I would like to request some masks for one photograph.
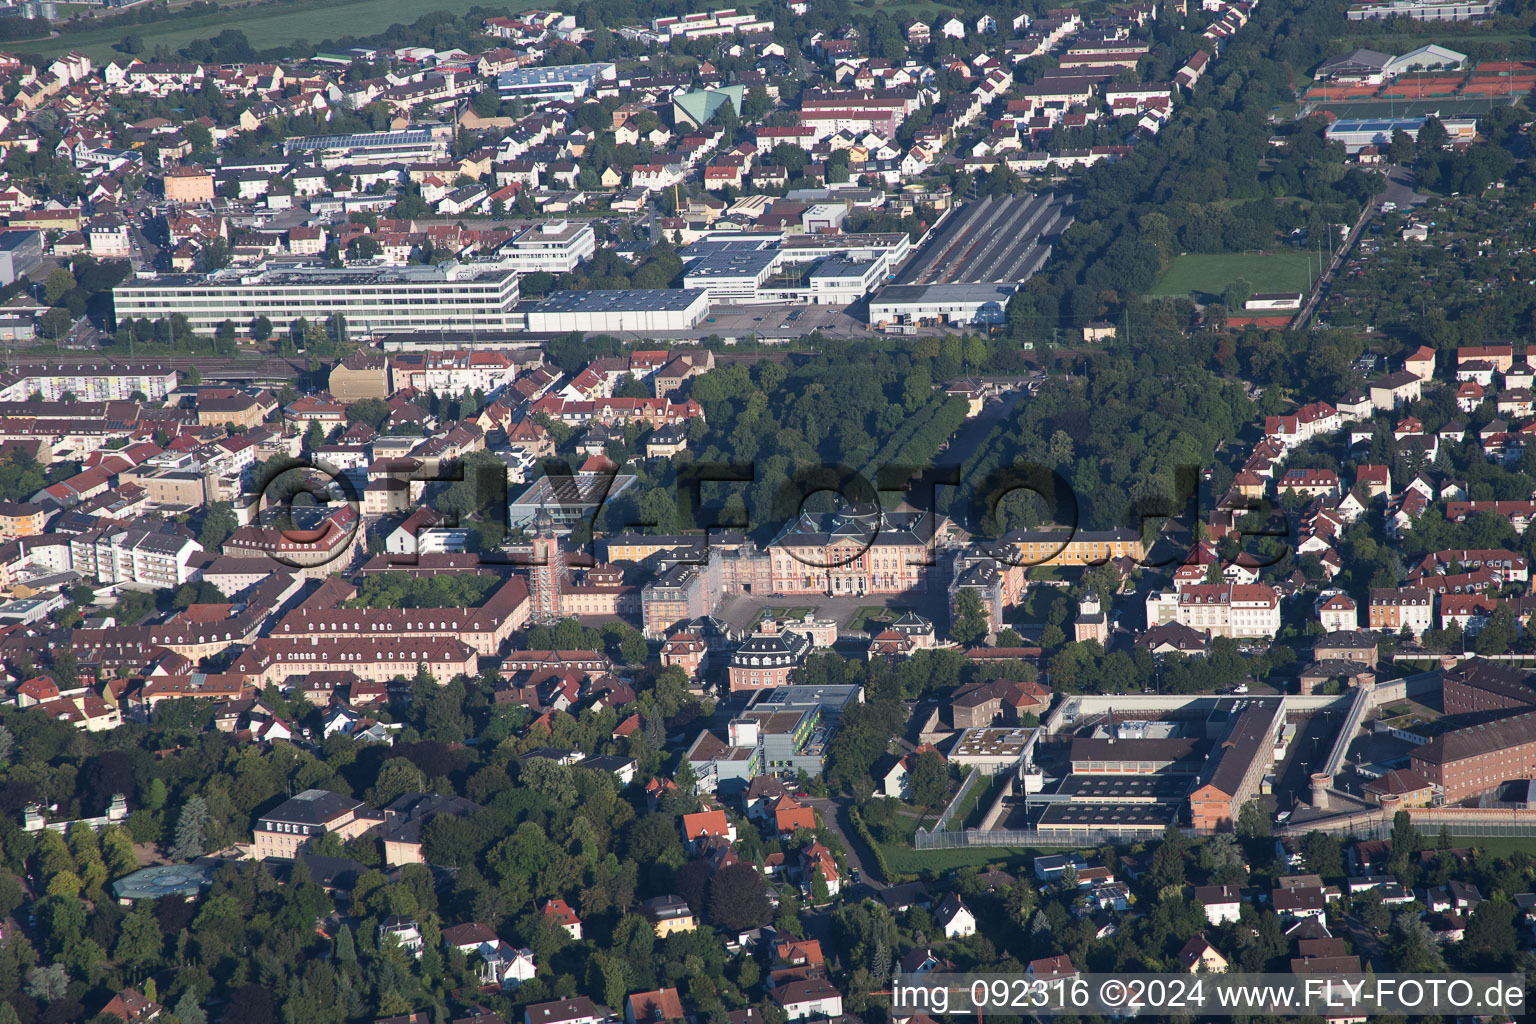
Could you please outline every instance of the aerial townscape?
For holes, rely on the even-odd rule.
[[[923,976],[1360,975],[1536,974],[1536,149],[1536,2],[1525,0],[1027,0],[770,0],[738,9],[604,0],[562,12],[442,0],[0,0],[0,1024],[939,1024],[891,995]],[[1306,1022],[1408,1019],[1349,1011]]]

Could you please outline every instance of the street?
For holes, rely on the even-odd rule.
[[[1344,241],[1338,248],[1322,274],[1316,280],[1305,304],[1292,322],[1292,330],[1303,330],[1311,321],[1337,274],[1346,263],[1358,240],[1370,221],[1380,213],[1384,203],[1393,202],[1398,209],[1406,209],[1424,200],[1411,188],[1412,174],[1404,168],[1392,167],[1387,172],[1388,184],[1386,189],[1366,206]]]
[[[879,869],[871,870],[876,865],[872,854],[854,832],[848,813],[848,801],[844,801],[800,795],[798,799],[816,810],[826,827],[840,839],[847,853],[849,869],[859,871],[863,884],[878,889],[889,883],[889,879],[877,878]]]

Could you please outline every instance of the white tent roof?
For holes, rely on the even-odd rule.
[[[1431,44],[1416,49],[1393,59],[1386,69],[1389,75],[1397,75],[1413,71],[1434,68],[1460,68],[1467,59],[1466,55],[1435,44]]]

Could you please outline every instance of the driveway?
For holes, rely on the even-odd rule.
[[[875,889],[884,887],[888,880],[881,878],[877,881],[878,869],[872,853],[854,831],[848,815],[849,804],[845,801],[799,795],[798,800],[813,807],[820,815],[825,826],[840,839],[847,853],[849,868],[859,871],[864,884]]]

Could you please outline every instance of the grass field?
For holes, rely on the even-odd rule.
[[[900,607],[874,606],[860,606],[845,624],[846,628],[853,630],[870,630],[874,624],[887,624],[899,617],[906,609]]]
[[[85,30],[48,39],[12,41],[6,49],[19,54],[36,53],[51,57],[77,49],[103,61],[120,55],[111,47],[129,32],[142,36],[148,53],[161,43],[173,52],[195,39],[209,38],[227,29],[239,29],[256,50],[297,42],[304,46],[345,36],[364,37],[379,33],[394,23],[409,24],[424,15],[436,12],[462,13],[476,6],[497,7],[485,0],[313,0],[302,5],[252,5],[210,14],[181,16],[153,23],[122,28]],[[504,8],[509,13],[528,9],[517,3]]]
[[[995,865],[1014,874],[1029,874],[1034,857],[1051,852],[1062,852],[1017,848],[964,848],[928,851],[917,851],[910,844],[886,843],[881,846],[887,862],[893,872],[911,875],[921,875],[926,869],[939,874],[963,867]]]
[[[1500,837],[1451,835],[1452,848],[1474,847],[1491,856],[1506,857],[1518,851],[1528,854],[1536,854],[1536,836],[1524,837]],[[1438,841],[1436,834],[1428,834],[1425,839],[1429,846],[1436,846]]]
[[[1156,296],[1193,296],[1198,302],[1219,298],[1231,283],[1240,279],[1246,280],[1255,292],[1303,292],[1309,288],[1312,280],[1311,255],[1304,251],[1283,250],[1269,253],[1216,254],[1184,254],[1176,257],[1151,292]]]
[[[1442,117],[1474,116],[1484,114],[1496,106],[1504,106],[1521,98],[1518,93],[1513,99],[1501,97],[1436,97],[1417,100],[1370,99],[1340,103],[1330,103],[1320,108],[1341,119],[1397,118],[1435,115]]]

